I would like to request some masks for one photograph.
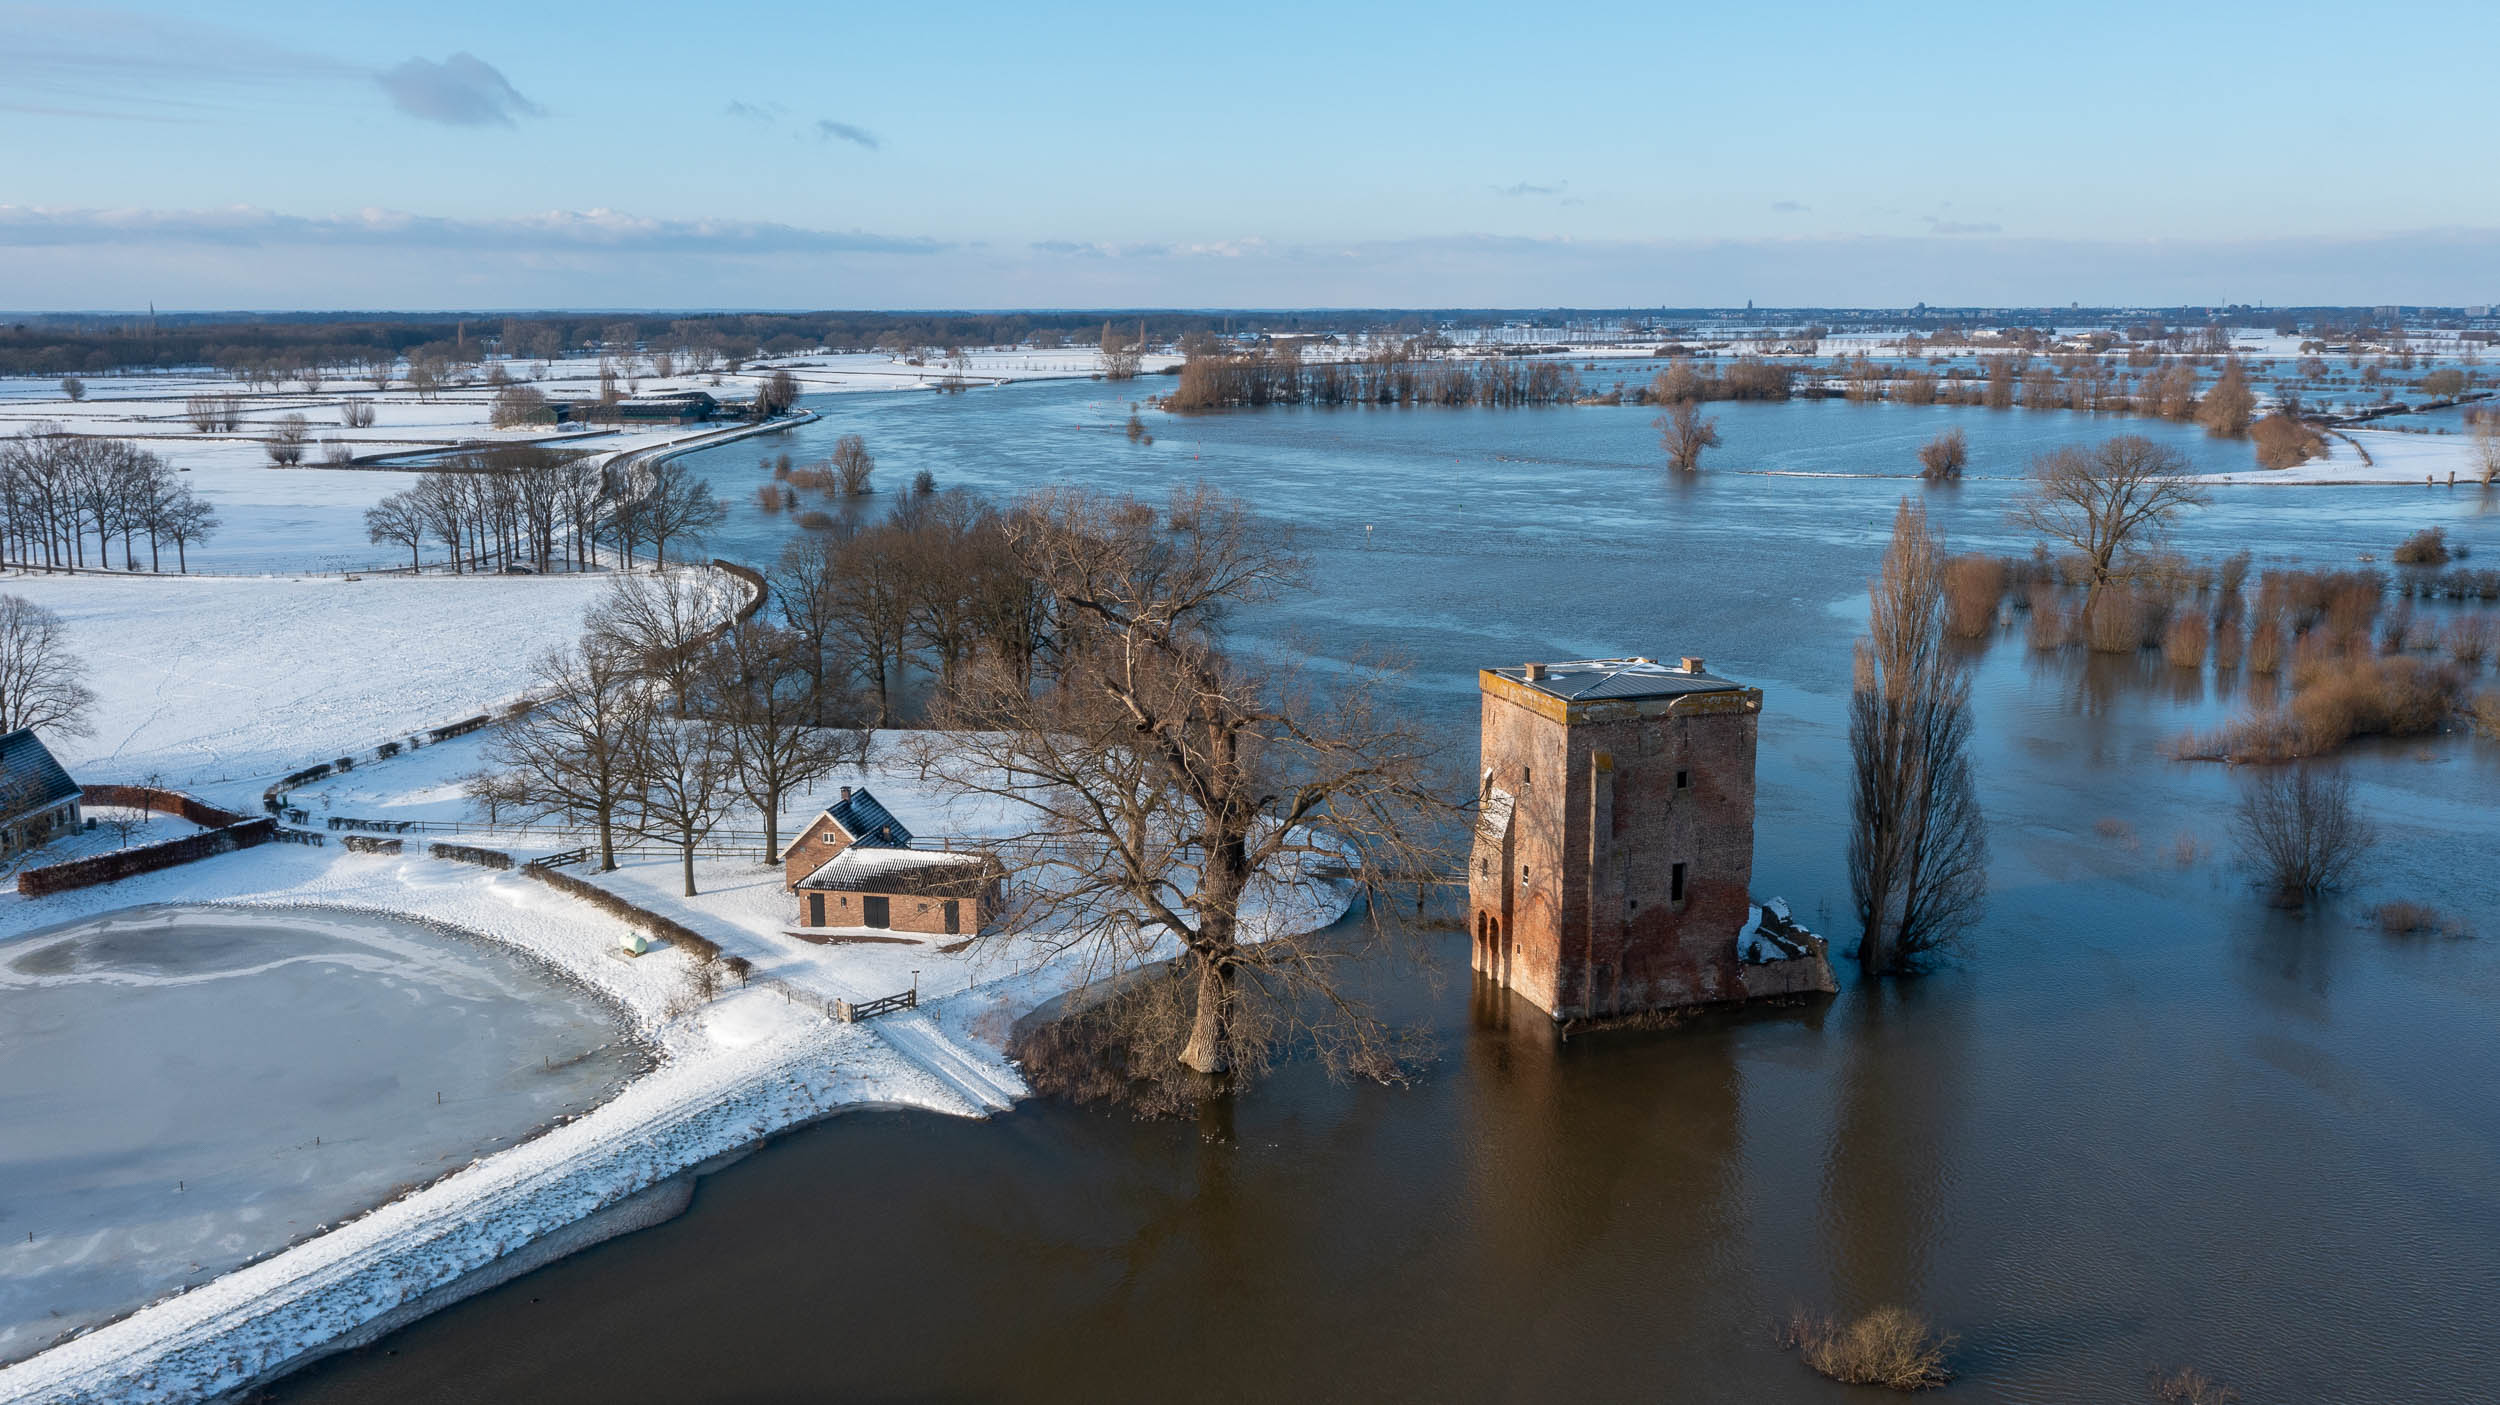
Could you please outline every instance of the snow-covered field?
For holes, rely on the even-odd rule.
[[[2254,469],[2202,476],[2207,482],[2236,483],[2447,485],[2451,479],[2460,484],[2479,483],[2480,470],[2471,436],[2410,434],[2393,431],[2358,428],[2338,432],[2350,436],[2351,443],[2333,433],[2327,436],[2329,455],[2285,470]],[[2365,463],[2353,445],[2367,452],[2370,461]]]
[[[330,380],[313,392],[292,381],[275,390],[253,391],[223,375],[193,373],[89,378],[84,400],[70,401],[54,378],[0,378],[0,437],[48,422],[77,433],[133,440],[166,458],[216,510],[221,524],[209,541],[191,547],[188,564],[199,571],[333,571],[396,566],[396,549],[372,545],[362,521],[365,508],[414,481],[416,470],[324,467],[331,446],[358,457],[419,453],[480,442],[521,443],[542,441],[604,453],[647,450],[715,440],[744,432],[734,421],[691,426],[601,427],[558,433],[548,426],[495,429],[489,421],[496,388],[482,383],[444,389],[428,400],[403,385],[378,391],[365,381]],[[698,389],[725,399],[752,398],[757,382],[785,367],[809,394],[929,387],[957,372],[944,364],[916,367],[880,353],[783,357],[733,375],[634,376],[628,382],[639,395]],[[1058,351],[987,350],[969,353],[964,376],[976,383],[1091,376],[1098,367],[1098,352],[1083,348]],[[600,388],[597,359],[570,358],[543,363],[506,362],[508,372],[554,398],[595,398]],[[196,394],[240,399],[243,422],[236,431],[196,432],[186,420],[185,401]],[[276,467],[264,449],[281,418],[303,414],[312,432],[303,465]],[[350,403],[371,406],[374,425],[346,427],[343,412]],[[1149,359],[1150,371],[1171,358]]]
[[[88,663],[90,685],[99,695],[94,735],[54,740],[56,752],[75,777],[129,783],[155,774],[169,785],[257,813],[260,789],[281,774],[479,711],[524,692],[530,660],[540,649],[578,634],[583,612],[605,582],[596,576],[250,579],[18,575],[0,581],[0,587],[62,614],[71,650]]]

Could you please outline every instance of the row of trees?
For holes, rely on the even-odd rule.
[[[1571,403],[1583,395],[1578,373],[1569,364],[1551,360],[1430,359],[1409,343],[1382,347],[1359,359],[1305,361],[1296,343],[1286,342],[1246,352],[1198,351],[1184,359],[1176,389],[1162,400],[1165,408],[1179,412],[1281,404],[1346,405],[1356,404],[1521,406]]]
[[[178,568],[187,572],[187,547],[212,537],[219,520],[163,458],[128,441],[71,434],[55,424],[36,424],[0,443],[0,553],[17,564],[55,570],[90,566],[112,570],[118,539],[122,569],[139,570],[140,543],[144,541],[148,571],[161,570],[161,552],[168,545],[176,552]]]
[[[708,482],[678,460],[608,462],[534,446],[480,449],[420,477],[416,485],[387,496],[364,514],[370,541],[408,549],[411,571],[423,569],[423,549],[430,541],[442,547],[444,564],[455,573],[527,567],[543,572],[563,565],[578,570],[598,567],[602,543],[627,568],[647,546],[656,566],[666,566],[669,545],[698,541],[727,515]]]
[[[763,861],[778,856],[777,816],[788,798],[866,754],[865,732],[829,724],[814,663],[791,632],[756,617],[740,618],[713,574],[682,572],[619,577],[591,614],[584,637],[535,661],[532,701],[501,724],[487,751],[494,766],[468,782],[470,796],[491,815],[554,819],[596,833],[602,870],[613,868],[619,834],[666,842],[679,849],[685,895],[697,894],[695,853],[741,802],[764,818]]]

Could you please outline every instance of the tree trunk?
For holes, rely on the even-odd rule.
[[[698,895],[694,869],[694,856],[695,850],[693,840],[689,839],[681,845],[681,850],[684,896],[693,897]]]
[[[777,829],[777,814],[779,795],[777,791],[766,800],[762,807],[764,832],[764,849],[763,862],[769,865],[778,858]]]
[[[1214,957],[1202,957],[1190,1037],[1179,1057],[1183,1065],[1199,1073],[1213,1075],[1230,1071],[1225,1046],[1233,977],[1229,965]]]
[[[600,872],[614,871],[617,866],[614,856],[612,813],[604,807],[598,812],[598,825],[601,857]]]

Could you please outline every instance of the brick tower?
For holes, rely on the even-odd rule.
[[[1474,969],[1564,1022],[1772,994],[1771,969],[1740,963],[1738,943],[1763,920],[1750,900],[1760,690],[1708,674],[1697,657],[1672,666],[1634,657],[1482,670],[1481,815],[1468,868]],[[1826,968],[1814,988],[1829,988]]]

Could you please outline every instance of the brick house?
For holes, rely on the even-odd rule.
[[[1478,824],[1468,870],[1474,970],[1563,1021],[1834,988],[1821,940],[1790,923],[1784,903],[1756,904],[1750,899],[1760,690],[1706,672],[1700,658],[1673,665],[1631,657],[1482,670],[1482,729]]]
[[[0,736],[0,857],[11,856],[39,846],[62,833],[80,827],[82,792],[32,730],[20,729]]]
[[[842,788],[840,799],[820,813],[782,850],[786,887],[798,896],[798,934],[805,936],[810,929],[863,929],[925,935],[976,936],[997,909],[1004,869],[994,856],[981,852],[935,851],[914,848],[911,832],[865,789]]]

